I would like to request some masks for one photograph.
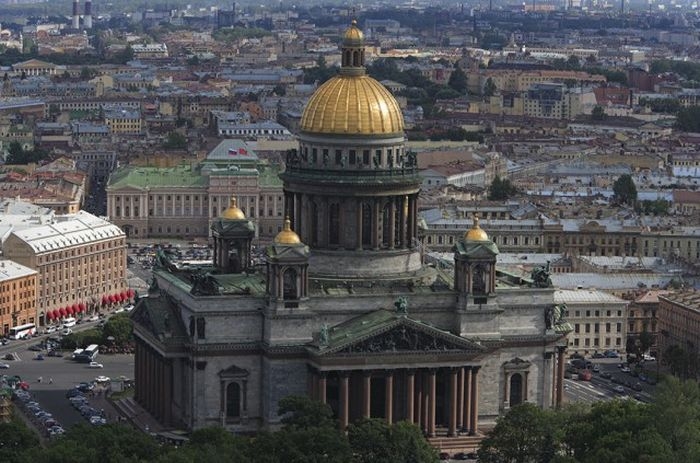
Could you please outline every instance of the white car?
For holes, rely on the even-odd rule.
[[[129,304],[125,306],[124,309],[128,312],[132,311],[134,308],[135,307],[134,304]]]
[[[643,360],[646,361],[652,362],[656,361],[656,358],[650,355],[646,354],[643,355]]]
[[[73,333],[73,331],[69,328],[64,328],[61,333],[63,336],[67,336]]]
[[[11,366],[7,363],[0,363],[0,369],[9,369],[10,367]]]
[[[92,361],[94,362],[90,362],[90,365],[89,363],[88,368],[94,368],[99,369],[103,368],[103,364],[96,362]]]
[[[96,314],[90,317],[89,317],[87,321],[91,322],[100,320],[99,319],[99,316]]]
[[[100,383],[105,383],[110,381],[110,378],[102,375],[95,377],[95,382]]]
[[[58,327],[54,325],[48,325],[46,329],[46,333],[48,334],[56,332],[58,329]]]

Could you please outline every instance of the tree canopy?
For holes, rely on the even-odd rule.
[[[511,183],[509,179],[502,179],[498,176],[496,176],[489,187],[488,192],[488,200],[506,200],[508,199],[517,193],[517,188]]]
[[[637,190],[633,179],[630,174],[623,174],[614,182],[613,186],[614,200],[619,203],[634,206],[637,200]]]

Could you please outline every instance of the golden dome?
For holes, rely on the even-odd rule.
[[[245,219],[245,214],[241,209],[237,207],[236,197],[232,197],[231,200],[230,206],[222,213],[221,217],[225,219],[234,220],[240,220]]]
[[[489,238],[487,234],[479,225],[479,219],[478,215],[475,215],[473,224],[472,228],[465,233],[464,237],[465,241],[489,241]]]
[[[321,134],[358,135],[374,135],[403,134],[404,128],[403,114],[394,96],[381,83],[366,75],[345,75],[341,74],[332,78],[319,87],[308,102],[302,115],[300,126],[300,131]]]
[[[344,42],[361,42],[364,40],[364,36],[361,30],[358,28],[356,20],[352,20],[351,25],[344,33]]]
[[[283,244],[288,245],[301,243],[301,239],[291,228],[291,222],[288,216],[284,222],[283,230],[278,233],[274,239],[274,244]]]

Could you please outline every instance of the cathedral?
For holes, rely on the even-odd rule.
[[[390,92],[365,72],[364,36],[354,21],[343,36],[341,72],[318,88],[303,111],[299,134],[299,149],[288,153],[283,174],[286,218],[283,229],[266,250],[263,265],[254,264],[251,253],[256,227],[236,204],[236,197],[211,227],[214,254],[213,267],[187,271],[172,264],[166,254],[159,253],[148,297],[142,298],[132,314],[136,341],[135,400],[167,427],[192,430],[214,424],[242,434],[275,427],[281,420],[277,413],[279,400],[290,395],[306,395],[331,406],[341,428],[362,417],[415,422],[430,439],[478,439],[481,430],[513,406],[525,401],[549,408],[562,402],[566,334],[571,330],[562,307],[556,307],[545,270],[530,280],[496,270],[497,247],[479,226],[478,217],[454,247],[454,271],[424,264],[422,259],[417,204],[420,183],[415,155],[406,151],[402,112]]]

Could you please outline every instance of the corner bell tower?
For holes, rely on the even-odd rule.
[[[454,277],[455,289],[458,293],[458,309],[464,310],[477,308],[488,303],[490,298],[494,297],[496,282],[495,275],[496,257],[499,252],[495,243],[491,241],[485,231],[479,226],[479,217],[475,215],[473,226],[455,246],[454,251],[455,266]]]

